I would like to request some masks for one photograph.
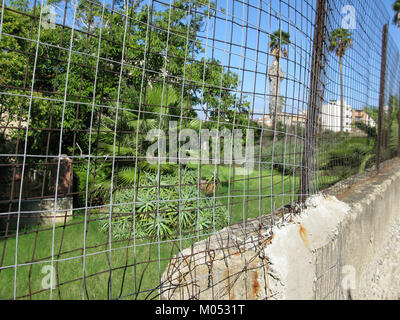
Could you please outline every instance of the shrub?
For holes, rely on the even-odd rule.
[[[212,198],[206,198],[202,192],[198,200],[197,172],[188,170],[181,170],[181,188],[179,188],[179,175],[175,173],[161,176],[160,188],[156,188],[158,179],[157,174],[149,173],[143,174],[140,179],[140,186],[150,186],[146,188],[139,188],[136,200],[134,188],[118,190],[114,193],[113,210],[111,221],[111,232],[114,239],[121,240],[133,238],[135,232],[136,238],[158,238],[162,239],[178,237],[180,233],[193,232],[199,231],[200,234],[206,234],[214,223],[217,230],[226,226],[228,212],[225,206],[221,204],[219,200]],[[101,231],[109,232],[110,215],[107,213],[102,215]]]
[[[345,166],[353,168],[357,168],[361,166],[366,156],[373,151],[373,147],[367,143],[365,137],[361,140],[359,139],[349,138],[340,143],[336,144],[328,153],[326,165],[326,168],[331,168],[337,166],[341,167]]]
[[[262,167],[265,169],[270,170],[273,162],[274,169],[285,175],[292,174],[296,171],[299,172],[301,165],[302,161],[302,157],[303,145],[301,140],[292,136],[291,136],[286,139],[281,139],[274,143],[270,142],[266,145],[261,148],[262,156],[261,154]],[[260,149],[257,145],[255,156],[256,161],[258,161]]]

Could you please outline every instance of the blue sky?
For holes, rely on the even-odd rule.
[[[215,56],[224,66],[231,67],[231,71],[238,73],[242,84],[238,91],[251,92],[255,94],[247,94],[247,98],[255,112],[254,119],[269,112],[269,83],[266,77],[266,70],[273,60],[267,54],[270,33],[280,28],[285,31],[289,31],[292,43],[288,48],[289,56],[287,60],[282,61],[282,67],[287,79],[283,81],[281,95],[286,97],[285,112],[299,113],[306,109],[308,104],[309,68],[311,56],[311,46],[312,22],[314,18],[313,10],[307,3],[315,5],[315,1],[289,1],[293,7],[297,5],[297,10],[284,4],[288,1],[270,0],[249,0],[251,7],[235,2],[235,9],[232,8],[232,1],[218,1],[219,6],[225,10],[226,14],[220,14],[221,19],[216,22],[210,21],[208,34],[211,39],[202,43],[207,45],[207,57]],[[351,0],[334,1],[336,16],[330,21],[333,29],[339,27],[343,17],[340,13],[341,8],[345,5],[349,4],[355,7],[357,27],[353,31],[354,45],[345,56],[344,71],[345,100],[355,109],[362,109],[366,106],[377,106],[379,98],[379,78],[380,70],[381,32],[384,23],[389,22],[390,30],[390,55],[400,48],[400,32],[396,26],[392,24],[393,12],[391,7],[394,0],[363,1]],[[339,100],[340,89],[339,84],[338,61],[333,53],[328,55],[327,79],[325,100]],[[388,82],[393,83],[394,75],[388,74]],[[240,26],[234,25],[232,30],[231,16]],[[389,90],[396,90],[388,86],[386,96],[389,97]],[[220,42],[212,42],[211,37],[217,38]],[[249,71],[234,70],[235,66]],[[217,31],[214,36],[214,23]],[[295,13],[300,10],[304,14]],[[255,26],[259,30],[251,30]],[[202,35],[208,35],[205,30]]]
[[[273,58],[268,54],[269,34],[280,28],[290,33],[292,44],[288,47],[289,57],[282,61],[282,68],[287,78],[283,81],[281,95],[286,97],[285,112],[299,113],[307,108],[308,101],[309,71],[312,43],[310,36],[313,32],[314,11],[316,0],[299,1],[291,0],[252,0],[244,1],[218,0],[218,7],[225,12],[219,12],[217,21],[211,18],[200,34],[208,39],[202,40],[207,52],[196,57],[216,58],[228,69],[238,74],[241,83],[238,89],[238,95],[247,99],[255,113],[255,118],[269,112],[269,82],[266,75]],[[378,98],[379,78],[380,29],[383,22],[390,22],[391,50],[400,48],[400,31],[392,22],[393,12],[391,6],[395,0],[334,0],[333,4],[337,13],[331,23],[335,27],[340,27],[340,8],[348,4],[356,6],[357,27],[354,31],[354,44],[346,56],[344,65],[346,101],[355,109],[361,109],[367,105],[377,105]],[[339,99],[339,90],[338,65],[334,54],[329,54],[328,74],[325,100]],[[368,25],[360,25],[365,20],[369,21]],[[167,4],[170,0],[159,0]],[[367,39],[367,33],[371,38]]]
[[[393,36],[399,49],[400,49],[400,31],[398,27],[391,23],[390,26],[390,32]],[[395,1],[393,0],[382,0],[389,13],[393,13],[392,6]]]

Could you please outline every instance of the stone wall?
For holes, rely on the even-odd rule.
[[[49,169],[48,179],[45,179],[44,172],[26,171],[23,183],[24,187],[21,193],[21,204],[19,207],[19,201],[20,193],[19,188],[22,183],[20,174],[16,179],[16,189],[12,201],[1,201],[0,206],[0,235],[14,233],[18,224],[20,229],[27,228],[40,224],[52,224],[55,217],[55,223],[64,223],[72,219],[73,211],[73,197],[71,196],[73,187],[73,169],[72,160],[65,155],[61,155],[60,162],[58,166],[58,158],[52,159]],[[57,203],[55,209],[55,202],[57,194]],[[44,194],[42,189],[47,190]]]
[[[28,228],[40,224],[49,225],[53,224],[54,215],[55,213],[55,223],[62,223],[70,221],[73,215],[73,197],[66,197],[64,198],[58,198],[57,203],[56,211],[54,214],[54,208],[55,202],[54,198],[33,200],[21,200],[21,211],[19,217],[19,229]],[[0,214],[0,235],[4,234],[6,230],[10,233],[14,233],[18,224],[18,203],[12,203],[10,214],[7,213],[9,208],[8,203],[5,207],[4,212]]]

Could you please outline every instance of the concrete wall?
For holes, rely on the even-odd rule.
[[[379,176],[370,179],[354,186],[350,190],[340,197],[342,201],[348,204],[351,209],[343,225],[343,266],[353,266],[355,270],[355,283],[344,291],[344,297],[350,299],[366,299],[379,298],[398,299],[400,295],[400,288],[399,273],[400,257],[393,252],[387,252],[387,246],[397,247],[396,239],[391,239],[391,229],[399,224],[400,212],[400,161],[396,160],[389,163]],[[383,257],[387,264],[393,264],[396,268],[385,270],[383,276],[389,280],[386,284],[382,283],[379,291],[387,293],[380,297],[375,295],[373,291],[376,283],[375,275],[379,266],[379,262]],[[400,229],[396,228],[397,232],[396,238],[399,239]],[[389,283],[395,287],[390,288]],[[389,291],[392,291],[388,296]]]
[[[271,229],[270,217],[250,220],[223,230],[183,251],[172,260],[162,276],[163,285],[160,290],[162,299],[340,299],[351,299],[398,298],[400,294],[400,248],[400,160],[389,162],[380,175],[353,185],[337,198],[331,195],[318,195],[310,198],[299,215],[282,211],[278,224]]]
[[[19,222],[19,229],[28,228],[41,224],[48,225],[52,225],[54,217],[54,207],[55,201],[53,197],[48,199],[26,200],[21,200],[21,210]],[[0,209],[0,235],[4,234],[7,229],[9,234],[15,232],[18,222],[18,203],[14,202],[11,207],[11,215],[7,214],[9,207],[8,205],[3,205]],[[66,197],[64,198],[58,198],[57,203],[55,223],[62,223],[70,221],[73,215],[73,197]]]

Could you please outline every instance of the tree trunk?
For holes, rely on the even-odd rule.
[[[340,108],[340,131],[343,135],[344,129],[344,94],[343,75],[343,58],[341,57],[339,58],[340,72],[340,93],[341,97]]]
[[[273,62],[268,72],[268,76],[270,80],[270,114],[272,119],[272,123],[274,132],[273,141],[275,143],[278,141],[277,126],[279,118],[278,115],[282,112],[281,107],[281,83],[283,79],[284,75],[283,71],[281,69],[279,57],[280,56],[273,52],[274,58]],[[279,50],[279,51],[281,55],[281,50]]]

